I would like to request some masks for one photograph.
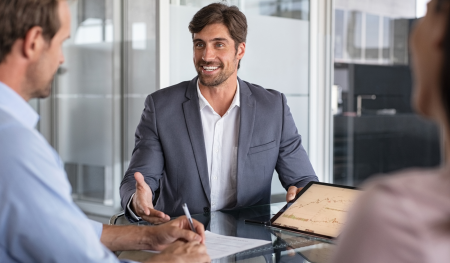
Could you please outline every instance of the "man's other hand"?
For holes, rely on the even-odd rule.
[[[171,221],[154,227],[154,231],[151,237],[154,239],[152,249],[159,251],[165,249],[169,245],[178,240],[187,241],[189,242],[192,241],[204,244],[205,240],[205,232],[203,224],[193,219],[193,224],[197,234],[190,230],[189,222],[186,216],[183,216]]]
[[[157,226],[143,226],[129,225],[125,226],[103,225],[103,229],[101,237],[101,242],[112,251],[135,250],[153,250],[160,251],[167,248],[177,241],[190,242],[195,242],[199,244],[204,244],[205,240],[205,232],[203,224],[195,220],[192,221],[197,234],[190,230],[189,223],[186,217],[184,216]]]
[[[177,241],[171,245],[164,250],[159,254],[153,256],[150,260],[146,261],[148,263],[153,262],[188,263],[201,263],[212,262],[207,252],[205,245],[194,241],[190,242]]]
[[[131,208],[136,215],[149,222],[155,224],[160,224],[169,221],[170,217],[162,212],[154,209],[152,201],[152,191],[148,185],[145,181],[143,175],[139,172],[135,172],[134,176],[136,180],[136,192],[132,200],[131,204]]]
[[[304,188],[302,187],[298,188],[295,186],[290,186],[288,189],[286,196],[286,202],[288,202],[294,199],[299,192]]]

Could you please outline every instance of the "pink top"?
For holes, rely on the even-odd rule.
[[[338,239],[338,244],[332,262],[339,263],[353,263],[392,262],[399,263],[450,262],[450,169],[446,168],[433,169],[435,170],[416,169],[406,170],[389,177],[376,178],[364,187],[365,191],[358,199],[349,213],[349,217],[341,235]]]

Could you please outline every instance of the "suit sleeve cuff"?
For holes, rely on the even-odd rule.
[[[138,221],[142,220],[142,218],[137,216],[136,215],[132,210],[130,207],[130,204],[135,194],[135,192],[130,198],[127,204],[127,208],[126,209],[128,210],[129,214],[134,220]]]
[[[310,181],[314,181],[318,182],[319,181],[316,175],[312,175],[308,176],[299,182],[295,183],[297,184],[292,184],[298,188],[303,187],[305,187]]]

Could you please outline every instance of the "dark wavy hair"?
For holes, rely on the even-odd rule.
[[[25,38],[28,31],[33,27],[38,26],[42,28],[45,40],[50,41],[58,31],[60,27],[60,21],[58,11],[58,4],[60,0],[0,0],[0,63],[2,63],[10,52],[16,40]]]
[[[229,6],[224,3],[214,3],[200,9],[194,16],[191,21],[188,28],[194,38],[194,33],[198,33],[205,27],[211,24],[215,24],[219,23],[225,25],[228,29],[232,39],[234,40],[236,52],[240,43],[246,42],[247,30],[247,21],[245,15],[240,11],[238,7],[234,6]],[[239,61],[238,68],[239,69],[241,60]]]

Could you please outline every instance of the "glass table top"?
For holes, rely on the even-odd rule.
[[[283,202],[245,208],[229,211],[217,211],[209,213],[199,214],[193,214],[192,217],[204,224],[205,229],[217,234],[246,238],[265,240],[270,241],[270,244],[248,250],[226,257],[211,262],[238,262],[242,263],[247,262],[264,262],[269,263],[288,262],[307,263],[305,262],[320,263],[328,262],[335,246],[331,243],[298,234],[280,230],[259,224],[252,224],[245,222],[245,219],[256,219],[256,221],[264,221],[268,220],[282,208],[286,203]],[[118,257],[141,261],[146,259],[152,255],[147,252],[124,251]],[[146,222],[131,223],[123,216],[119,216],[115,221],[116,225],[134,224],[143,225],[151,225]]]

